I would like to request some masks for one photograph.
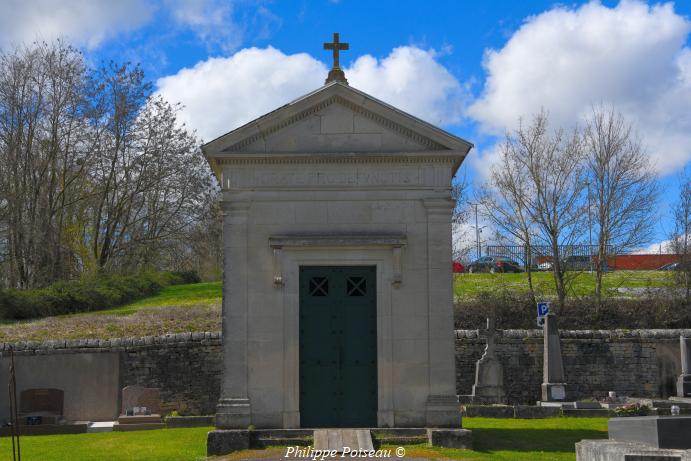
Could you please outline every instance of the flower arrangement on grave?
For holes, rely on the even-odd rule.
[[[641,416],[645,416],[650,413],[651,409],[648,405],[644,405],[637,403],[633,403],[631,404],[627,404],[620,407],[614,409],[615,416],[620,417]]]

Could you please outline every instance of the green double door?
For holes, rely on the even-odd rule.
[[[300,371],[300,415],[302,427],[377,427],[376,302],[376,268],[368,266],[328,267],[309,266],[300,268]]]

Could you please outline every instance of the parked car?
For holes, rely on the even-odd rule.
[[[488,272],[492,273],[499,272],[514,272],[516,273],[521,272],[520,266],[517,262],[505,257],[497,256],[485,256],[487,257],[482,257],[474,261],[468,265],[467,269],[469,273],[484,272]]]
[[[453,264],[453,273],[461,273],[465,272],[465,267],[460,262],[456,261],[454,261]]]
[[[669,270],[674,270],[678,264],[679,263],[675,262],[673,263],[669,263],[662,266],[657,269],[658,270],[668,271]]]
[[[657,270],[676,271],[680,271],[687,270],[691,269],[691,261],[686,261],[688,262],[678,262],[670,263],[662,266]]]

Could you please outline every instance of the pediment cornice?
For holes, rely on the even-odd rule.
[[[442,150],[447,150],[449,148],[404,126],[354,103],[339,95],[334,95],[296,114],[262,128],[261,131],[255,133],[223,149],[222,152],[242,152],[244,148],[267,136],[318,113],[333,104],[339,104],[383,127],[417,143],[431,151]]]
[[[426,151],[453,151],[455,155],[464,156],[472,148],[472,144],[464,140],[351,87],[340,83],[334,82],[277,109],[226,134],[206,144],[202,148],[208,159],[217,159],[227,156],[247,153],[261,155],[269,152],[257,152],[248,148],[253,144],[326,109],[331,105],[338,104],[380,126],[412,141]]]

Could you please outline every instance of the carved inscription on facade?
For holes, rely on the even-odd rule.
[[[244,170],[238,169],[228,169],[224,170],[225,182],[225,187],[229,189],[292,187],[338,186],[345,187],[380,186],[424,186],[423,175],[418,167],[406,169],[370,169],[322,170],[310,169],[306,171],[293,170],[275,171],[258,171],[251,169]]]

